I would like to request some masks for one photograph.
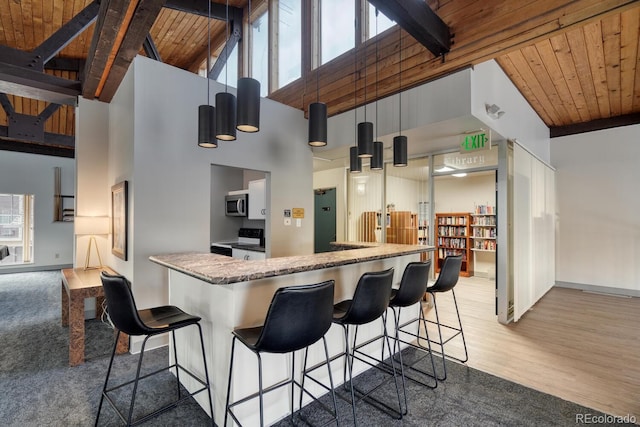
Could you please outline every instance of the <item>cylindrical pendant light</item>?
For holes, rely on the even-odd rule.
[[[308,136],[308,144],[314,147],[327,146],[327,107],[325,103],[316,102],[309,105]]]
[[[206,148],[215,148],[218,146],[216,138],[215,121],[215,108],[210,105],[200,105],[198,111],[198,146]]]
[[[398,167],[402,167],[407,166],[408,162],[407,149],[407,136],[399,135],[394,137],[393,142],[393,162],[394,166]]]
[[[211,4],[209,3],[208,11],[207,32],[208,40],[207,44],[208,48],[208,54],[206,63],[207,69],[207,105],[200,105],[198,111],[198,146],[205,148],[215,148],[218,146],[216,137],[215,114],[215,108],[210,105],[210,76],[209,74],[211,70],[210,60],[211,56],[210,39]]]
[[[358,149],[356,146],[352,146],[351,148],[350,146],[350,172],[353,173],[360,173],[362,170],[362,161],[360,157],[358,155]]]
[[[225,141],[231,141],[236,139],[236,99],[234,95],[228,92],[220,92],[216,94],[216,134],[216,138]]]
[[[216,138],[225,141],[231,141],[236,139],[236,97],[232,94],[228,92],[227,79],[227,75],[228,65],[225,69],[225,91],[216,94]],[[229,2],[227,0],[226,5],[226,30],[225,37],[228,44],[229,38]],[[226,60],[228,63],[228,49],[225,49],[226,53]]]
[[[236,128],[243,132],[253,133],[259,131],[260,124],[260,82],[254,78],[248,77],[243,77],[238,79],[237,88],[237,121]],[[251,45],[251,1],[248,1],[248,16],[247,20],[249,33],[247,38],[250,51],[253,47]]]
[[[371,159],[370,168],[372,170],[383,170],[383,142],[379,141],[373,141],[373,155]]]
[[[362,158],[367,158],[372,157],[373,153],[373,123],[364,121],[364,122],[358,123],[358,133],[357,137],[358,145],[358,156]],[[365,113],[366,115],[366,108]]]
[[[407,137],[402,135],[402,88],[401,79],[402,69],[401,65],[402,57],[402,29],[398,26],[399,38],[399,114],[399,123],[398,136],[394,137],[393,142],[393,163],[395,167],[402,167],[407,166],[408,162],[407,149]]]
[[[316,102],[310,104],[308,111],[308,144],[313,147],[321,147],[327,145],[327,118],[328,116],[326,104],[319,101],[319,68],[320,66],[318,58],[319,41],[319,37],[316,37],[316,48],[314,57],[316,60],[315,68],[316,80]],[[316,28],[316,34],[319,34],[319,28]],[[318,22],[320,19],[320,14],[318,14]]]
[[[238,79],[237,90],[237,129],[243,132],[253,133],[259,131],[260,111],[260,84],[258,80],[248,77],[243,77]]]

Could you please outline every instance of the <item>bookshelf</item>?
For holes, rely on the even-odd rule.
[[[410,244],[417,245],[418,240],[417,214],[407,211],[391,211],[387,213],[387,218],[386,239],[387,243]]]
[[[471,250],[482,252],[495,252],[496,248],[496,215],[493,213],[486,213],[484,214],[472,214],[473,221],[471,225],[473,245]]]
[[[466,277],[473,275],[473,264],[471,256],[471,213],[436,213],[436,254],[435,271],[439,273],[445,257],[451,255],[462,255],[463,259],[460,275]]]

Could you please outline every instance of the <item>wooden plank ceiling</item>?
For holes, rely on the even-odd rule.
[[[449,28],[453,37],[450,51],[443,57],[436,57],[407,33],[394,27],[381,35],[378,42],[369,40],[318,69],[319,75],[306,67],[302,78],[271,94],[270,98],[303,110],[316,99],[316,77],[320,88],[319,98],[328,105],[330,116],[371,101],[376,90],[383,97],[487,60],[495,59],[555,135],[637,122],[640,115],[640,2],[632,0],[530,0],[526,2],[515,0],[426,0],[429,6]],[[101,0],[97,19],[60,49],[55,58],[44,66],[44,73],[82,84],[82,96],[109,102],[134,55],[143,54],[142,43],[149,33],[162,62],[193,72],[200,71],[207,56],[207,17],[162,6],[177,3],[207,9],[206,0]],[[0,46],[31,54],[44,42],[93,2],[89,0],[0,0]],[[8,137],[7,107],[18,115],[39,116],[50,103],[4,90],[6,94],[0,110],[0,149],[30,150],[35,142]],[[63,105],[45,119],[44,130],[47,135],[74,136],[74,106]],[[221,51],[225,38],[225,21],[211,20],[211,45],[214,56]],[[69,59],[87,61],[89,65],[70,67],[55,66],[55,62]],[[73,146],[54,144],[53,154],[73,156]],[[246,0],[230,0],[230,7],[246,8]],[[252,1],[254,10],[267,7],[263,1]],[[0,48],[0,67],[8,60]],[[11,88],[0,79],[0,89]],[[378,61],[378,82],[374,80]],[[399,35],[403,42],[399,51]]]

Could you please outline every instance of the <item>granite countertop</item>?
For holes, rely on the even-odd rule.
[[[155,255],[148,258],[153,262],[213,284],[228,284],[338,266],[424,252],[433,251],[434,246],[369,243],[365,242],[337,242],[342,245],[351,247],[362,246],[357,249],[351,249],[307,255],[272,258],[264,260],[251,260],[247,261],[210,253],[195,252],[171,254]]]

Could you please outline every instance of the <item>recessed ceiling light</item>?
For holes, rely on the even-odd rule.
[[[454,170],[454,169],[447,166],[443,166],[443,167],[436,169],[435,168],[435,172],[448,172]]]
[[[463,177],[467,176],[467,173],[454,173],[456,174],[452,174],[452,176],[457,177]]]

